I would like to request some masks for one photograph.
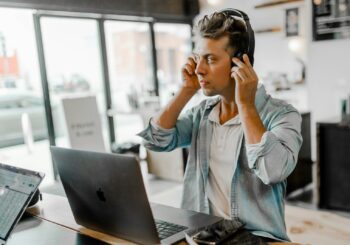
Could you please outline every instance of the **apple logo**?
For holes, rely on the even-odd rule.
[[[98,197],[100,201],[106,202],[106,197],[105,199],[104,193],[101,189],[100,187],[96,192]]]

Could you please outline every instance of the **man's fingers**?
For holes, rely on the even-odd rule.
[[[235,64],[239,67],[242,68],[246,67],[245,66],[245,64],[239,59],[235,57],[233,57],[232,60],[234,63]]]
[[[235,72],[234,71],[231,75],[231,77],[233,77],[237,83],[241,83],[242,81],[242,80],[239,75]]]
[[[244,54],[243,57],[243,59],[246,65],[250,68],[252,68],[252,64],[251,63],[248,55],[246,54]]]
[[[235,57],[232,58],[232,60],[237,66],[241,68],[248,67],[250,69],[252,69],[252,66],[250,62],[249,58],[247,54],[244,54],[243,57],[243,61],[242,61],[239,59]]]
[[[194,69],[190,64],[186,64],[184,67],[184,71],[185,69],[189,75],[193,75],[194,73]]]
[[[185,65],[186,69],[190,75],[193,75],[196,68],[196,64],[195,59],[193,56],[189,56],[187,59],[187,63]]]
[[[231,70],[232,73],[237,73],[242,80],[245,81],[249,79],[250,79],[251,74],[250,74],[249,70],[247,70],[240,68],[236,66],[237,67],[233,67]]]
[[[189,56],[191,57],[188,57],[187,63],[191,65],[191,66],[195,68],[196,66],[196,61],[194,56]]]
[[[239,70],[236,72],[241,79],[243,81],[247,81],[248,79],[247,75],[245,74],[243,70],[239,69],[241,70]]]

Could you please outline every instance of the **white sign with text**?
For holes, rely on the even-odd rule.
[[[103,138],[102,129],[100,118],[97,105],[96,96],[87,96],[89,97],[69,98],[62,99],[62,102],[70,145],[72,148],[77,149],[104,152],[106,151]]]

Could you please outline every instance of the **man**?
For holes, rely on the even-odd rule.
[[[183,208],[208,213],[230,219],[234,222],[245,224],[245,228],[255,235],[272,239],[288,241],[284,219],[284,199],[287,177],[294,169],[302,142],[300,131],[302,118],[295,108],[285,102],[271,98],[262,85],[258,84],[258,78],[252,66],[253,54],[253,35],[248,18],[244,13],[238,10],[229,9],[206,16],[197,23],[196,30],[196,47],[193,57],[189,58],[182,70],[183,84],[179,91],[159,115],[150,121],[149,126],[138,135],[144,138],[145,147],[155,151],[170,151],[176,148],[190,145],[188,161],[184,179]],[[200,88],[206,96],[219,96],[202,101],[199,105],[180,115],[185,105]]]

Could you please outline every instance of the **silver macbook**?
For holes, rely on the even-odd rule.
[[[222,218],[157,204],[149,204],[144,185],[139,164],[135,158],[127,155],[100,153],[54,147],[51,147],[52,156],[57,168],[76,222],[83,226],[142,244],[171,244],[184,239],[186,230],[201,227],[219,222]]]
[[[25,210],[33,197],[39,185],[44,177],[43,173],[36,172],[28,170],[7,165],[0,163],[0,244],[5,244],[9,237],[12,231],[20,219]]]

